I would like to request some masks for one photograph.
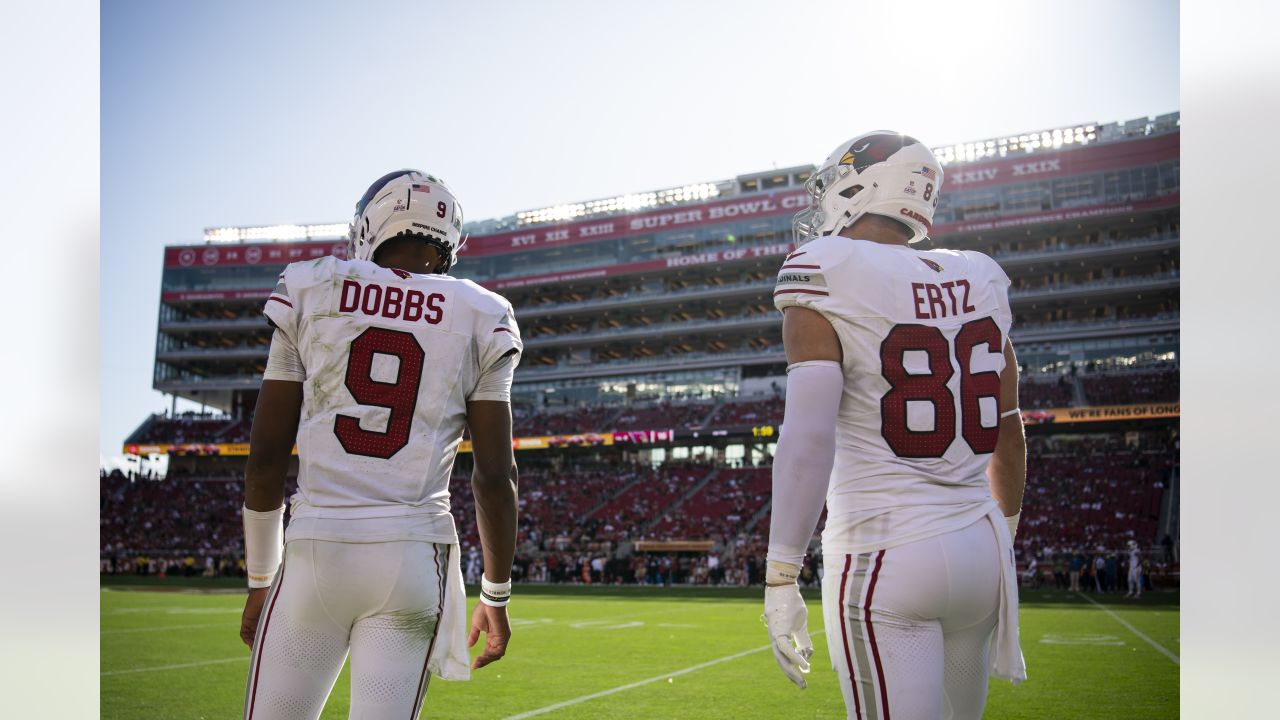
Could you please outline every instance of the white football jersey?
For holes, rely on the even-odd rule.
[[[993,506],[985,471],[996,444],[1000,411],[1000,372],[1004,366],[1003,350],[1012,321],[1007,294],[1009,279],[995,261],[977,251],[923,250],[827,235],[806,244],[787,257],[779,273],[774,298],[779,311],[796,305],[818,311],[832,323],[842,345],[844,385],[838,418],[836,459],[827,497],[828,518],[823,537],[824,552],[860,553],[913,541],[962,528],[986,514]]]
[[[298,436],[299,490],[292,500],[290,538],[358,540],[405,539],[456,542],[449,502],[448,479],[463,435],[467,399],[493,399],[473,396],[482,372],[511,354],[514,363],[523,347],[510,303],[468,280],[382,268],[372,262],[326,257],[289,265],[266,303],[265,314],[295,344],[306,375]],[[407,523],[385,522],[396,517],[414,519]],[[366,519],[381,520],[367,523],[331,522]]]

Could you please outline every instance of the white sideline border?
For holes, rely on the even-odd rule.
[[[235,662],[244,662],[247,668],[249,658],[248,654],[236,657],[211,660],[189,663],[160,666],[154,666],[121,670],[105,671],[100,673],[101,677],[169,670],[197,667]]]
[[[210,624],[175,625],[165,626],[112,629],[103,629],[99,632],[103,635],[128,634],[143,632],[158,632],[165,631],[220,627],[221,628],[228,628],[233,627],[227,623],[214,623]]]
[[[1077,592],[1076,594],[1096,606],[1145,642],[1164,655],[1176,665],[1180,666],[1180,657],[1159,644],[1108,608],[1087,595],[1086,594]]]
[[[689,667],[650,678],[582,696],[518,714],[507,716],[501,720],[523,720],[548,713],[584,702],[622,692],[649,684],[684,675],[709,667],[772,649],[772,644],[759,647],[708,661]],[[824,630],[810,631],[810,636],[823,634]]]

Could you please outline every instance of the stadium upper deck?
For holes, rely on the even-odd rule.
[[[741,175],[731,180],[540,209],[468,226],[471,235],[456,271],[502,293],[512,301],[525,334],[526,354],[516,378],[517,402],[539,406],[733,396],[771,388],[783,379],[780,324],[770,296],[780,258],[791,248],[790,217],[808,202],[802,187],[812,165]],[[1091,360],[1176,357],[1178,345],[1179,137],[1177,113],[1150,120],[1068,128],[935,149],[947,170],[933,238],[941,246],[987,251],[1001,262],[1013,280],[1014,334],[1023,364],[1042,371]],[[159,390],[239,415],[251,408],[265,363],[270,334],[258,311],[285,263],[345,251],[345,224],[209,229],[205,244],[168,247],[165,252],[154,381]]]

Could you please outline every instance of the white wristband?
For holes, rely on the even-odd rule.
[[[1006,516],[1005,518],[1011,541],[1016,538],[1016,533],[1020,518],[1020,512],[1012,516]]]
[[[276,510],[264,512],[254,511],[244,507],[242,511],[245,537],[245,560],[249,588],[262,588],[269,587],[274,579],[282,560],[283,550],[283,525],[284,505]]]
[[[766,567],[766,585],[798,584],[798,580],[801,570],[801,566],[796,564],[775,560],[768,560]]]
[[[512,587],[512,582],[509,580],[503,583],[494,583],[490,581],[482,575],[481,580],[480,602],[493,607],[504,607],[509,604]]]

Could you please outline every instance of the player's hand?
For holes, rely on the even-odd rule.
[[[479,669],[502,658],[505,654],[511,634],[511,630],[506,607],[493,607],[478,601],[472,616],[468,639],[468,647],[474,647],[482,631],[486,635],[483,651],[473,660],[472,669]]]
[[[813,655],[814,649],[807,627],[807,609],[796,583],[777,586],[767,586],[765,590],[765,611],[762,617],[766,624],[773,645],[772,650],[777,663],[787,677],[802,690],[808,687],[804,677],[810,670],[809,658]]]
[[[242,616],[240,631],[240,637],[245,644],[252,649],[253,642],[255,637],[261,613],[270,589],[266,587],[262,588],[250,588]]]

